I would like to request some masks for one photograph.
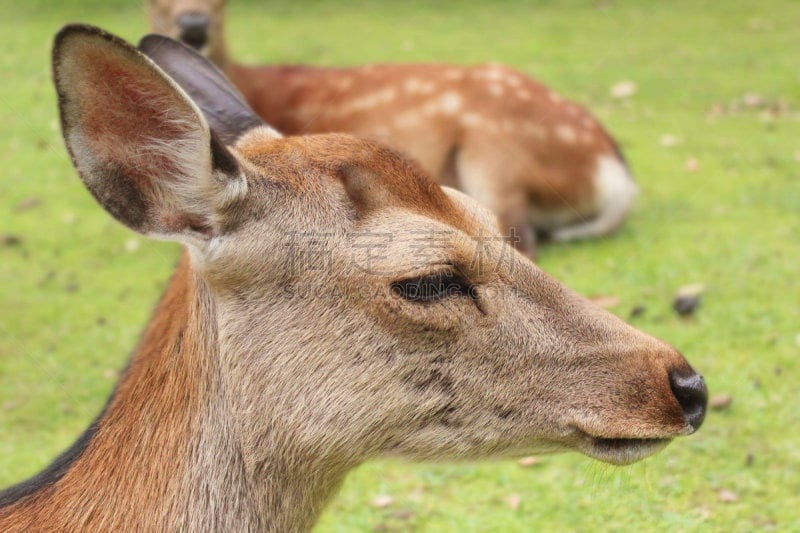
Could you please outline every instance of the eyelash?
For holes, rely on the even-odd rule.
[[[461,275],[452,271],[446,271],[392,282],[391,288],[394,293],[408,301],[416,303],[424,303],[438,301],[448,297],[471,296],[472,285]]]

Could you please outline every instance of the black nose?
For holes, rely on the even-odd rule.
[[[210,20],[206,13],[192,11],[183,13],[178,17],[177,21],[180,32],[180,40],[198,50],[202,48],[208,41],[208,31]]]
[[[669,374],[670,385],[673,393],[682,408],[687,423],[695,430],[699,428],[703,422],[705,416],[708,397],[707,389],[703,377],[690,368],[672,369]]]

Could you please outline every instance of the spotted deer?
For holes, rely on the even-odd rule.
[[[145,236],[182,242],[185,252],[107,405],[83,436],[40,475],[0,493],[0,531],[308,531],[351,469],[369,459],[391,456],[422,460],[501,458],[573,450],[612,464],[629,464],[659,451],[674,437],[693,433],[705,418],[706,390],[702,379],[673,347],[639,331],[561,285],[503,241],[494,216],[468,196],[435,183],[421,168],[383,145],[344,134],[283,137],[261,122],[214,67],[185,47],[185,57],[170,60],[205,73],[202,99],[199,88],[169,77],[175,63],[156,64],[124,41],[91,26],[69,25],[54,38],[53,69],[64,141],[85,187],[115,219]],[[426,241],[424,255],[413,249],[425,234],[440,237]]]
[[[203,52],[228,75],[252,107],[269,124],[285,134],[346,132],[383,141],[411,156],[443,184],[456,187],[492,209],[506,234],[525,253],[534,257],[538,232],[558,241],[609,234],[621,225],[638,190],[618,147],[602,125],[584,109],[522,73],[498,64],[467,67],[441,64],[379,64],[348,68],[325,68],[305,66],[246,66],[230,60],[224,40],[224,2],[220,0],[147,0],[151,30],[178,39]]]

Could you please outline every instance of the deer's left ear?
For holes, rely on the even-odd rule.
[[[59,100],[61,123],[66,144],[83,182],[101,205],[122,223],[144,234],[184,241],[206,238],[214,234],[217,226],[216,215],[224,205],[246,192],[247,185],[232,154],[214,137],[197,107],[175,83],[149,60],[129,44],[97,28],[80,25],[69,25],[56,36],[53,52],[53,73]]]
[[[198,106],[211,128],[227,145],[234,146],[237,140],[253,129],[267,126],[260,117],[249,107],[244,98],[225,75],[212,63],[193,49],[177,41],[163,35],[151,34],[141,38],[138,49],[174,80]],[[273,88],[266,87],[267,92]]]

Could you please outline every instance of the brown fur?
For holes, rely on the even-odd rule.
[[[263,126],[245,133],[234,147],[212,147],[211,135],[200,111],[170,79],[127,44],[95,28],[69,25],[56,37],[54,69],[65,139],[82,180],[119,220],[148,235],[182,242],[187,250],[87,448],[57,477],[0,508],[0,531],[308,531],[349,470],[374,457],[399,456],[417,460],[475,459],[572,450],[618,465],[639,460],[699,426],[670,384],[671,375],[700,379],[677,350],[633,328],[564,287],[504,243],[489,212],[460,192],[439,188],[424,172],[381,145],[344,135],[283,138]],[[171,109],[108,114],[132,141],[121,151],[92,123],[108,105],[133,106],[116,98],[116,94],[151,87],[153,99],[175,103]],[[471,291],[420,303],[396,294],[396,282],[445,270],[467,279]],[[120,183],[116,169],[135,161],[148,165],[147,153],[167,158],[169,172],[158,162],[135,181]],[[130,195],[147,199],[143,224],[137,225],[113,207]],[[155,138],[144,138],[135,131],[152,120],[182,125],[174,142],[170,128],[154,128]],[[128,75],[104,78],[95,71],[105,65]],[[204,231],[194,229],[187,212],[208,221]],[[104,91],[85,90],[100,83]]]
[[[179,39],[178,16],[189,11],[206,14],[211,22],[205,53],[227,73],[253,108],[269,124],[285,134],[345,132],[381,140],[410,155],[442,183],[459,188],[494,210],[506,235],[515,227],[518,247],[532,256],[535,250],[535,231],[550,233],[557,240],[610,233],[620,225],[636,191],[615,144],[602,125],[580,106],[568,101],[538,81],[508,67],[494,64],[470,67],[441,64],[380,64],[349,68],[324,68],[304,66],[247,66],[236,63],[227,56],[224,38],[224,1],[149,0],[148,5],[152,30]],[[609,178],[604,180],[603,160],[617,162]]]
[[[113,399],[100,423],[102,430],[68,472],[55,484],[6,508],[0,508],[0,523],[3,531],[52,531],[81,528],[97,531],[127,530],[135,523],[143,530],[170,530],[185,493],[180,481],[190,443],[189,436],[197,432],[195,425],[202,400],[209,388],[201,369],[208,364],[197,357],[205,354],[203,329],[197,322],[199,311],[190,307],[195,301],[192,273],[187,269],[188,261],[184,258],[144,334],[128,368],[118,385]],[[158,494],[160,510],[147,514],[126,504],[130,501],[149,501]],[[177,469],[178,475],[167,475],[163,465],[170,465],[171,474]],[[61,505],[52,505],[55,495]]]

